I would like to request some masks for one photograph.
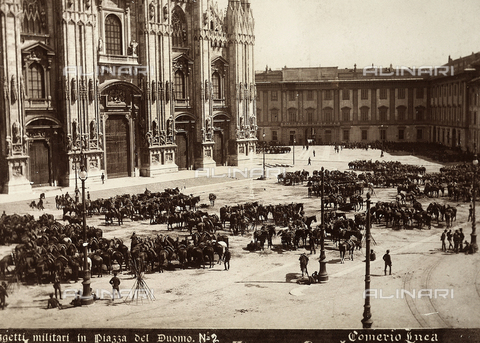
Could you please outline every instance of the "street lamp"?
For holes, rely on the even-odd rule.
[[[75,172],[75,204],[78,204],[79,201],[78,196],[79,191],[78,188],[78,181],[77,183],[78,171],[77,165],[78,163],[78,156],[77,154],[78,152],[76,148],[74,151],[75,155],[74,153]]]
[[[264,180],[266,179],[265,166],[265,152],[266,148],[265,139],[265,130],[263,130],[263,169],[262,180]]]
[[[372,318],[370,302],[370,238],[371,240],[370,233],[370,224],[371,226],[370,217],[370,193],[367,193],[366,198],[367,196],[367,207],[366,230],[366,259],[365,282],[365,290],[364,295],[365,299],[363,317],[362,321],[363,325],[363,328],[371,328],[373,323]]]
[[[476,194],[475,190],[476,186],[476,177],[478,162],[477,155],[474,156],[473,165],[473,177],[472,198],[472,223],[471,244],[471,250],[472,252],[476,252],[478,251],[478,247],[476,239],[476,216],[475,212],[476,200]]]
[[[90,280],[91,278],[90,271],[88,267],[88,245],[86,223],[86,212],[85,189],[85,181],[87,180],[88,176],[86,169],[84,165],[82,165],[78,176],[82,183],[82,203],[83,225],[83,251],[84,255],[83,264],[84,275],[83,276],[83,292],[81,300],[82,305],[88,305],[93,303],[93,298],[91,294]]]
[[[296,140],[294,136],[293,143],[293,166],[295,163],[295,146]]]
[[[324,242],[325,234],[325,229],[324,206],[324,169],[322,166],[321,171],[322,175],[321,194],[321,242],[320,240],[321,248],[320,257],[319,261],[320,265],[320,269],[318,279],[320,283],[324,283],[328,281],[328,275],[326,269],[326,259]]]

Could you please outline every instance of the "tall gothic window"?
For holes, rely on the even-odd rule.
[[[105,24],[105,48],[107,54],[116,55],[122,55],[122,27],[120,19],[115,15],[111,14],[106,17]]]
[[[28,84],[27,89],[29,99],[44,99],[45,97],[44,76],[43,69],[41,65],[37,63],[34,63],[29,66],[28,71]]]
[[[22,33],[37,34],[47,34],[46,12],[46,8],[44,0],[23,0],[23,13],[24,13],[22,29]]]
[[[173,29],[172,36],[172,41],[173,47],[187,47],[187,36],[186,23],[185,18],[183,12],[179,9],[174,9],[172,16],[172,25]]]
[[[175,99],[185,99],[185,80],[184,75],[182,71],[178,70],[175,74],[175,85],[174,83],[175,91]]]
[[[212,75],[213,93],[213,99],[219,99],[223,98],[221,96],[220,79],[220,75],[216,72]]]

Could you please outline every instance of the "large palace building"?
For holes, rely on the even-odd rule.
[[[255,75],[253,63],[254,35],[254,22],[249,0],[229,0],[227,10],[219,10],[212,0],[0,0],[0,193],[31,192],[32,186],[47,185],[70,186],[75,179],[81,165],[85,166],[89,179],[99,179],[103,173],[107,178],[134,176],[149,176],[189,168],[203,168],[219,165],[238,165],[254,156],[257,129]]]
[[[448,63],[442,66],[418,67],[377,67],[342,69],[335,67],[295,68],[285,68],[273,71],[269,69],[256,73],[257,97],[258,139],[267,141],[285,145],[314,143],[319,144],[384,141],[399,142],[434,142],[475,152],[478,145],[478,132],[480,124],[480,105],[478,98],[480,91],[480,52],[454,61],[450,57]]]

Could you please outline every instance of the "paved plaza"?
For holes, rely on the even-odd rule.
[[[223,265],[217,264],[212,268],[168,271],[145,275],[146,284],[153,290],[156,300],[126,304],[120,300],[101,299],[89,306],[59,310],[46,310],[48,294],[53,291],[52,284],[38,285],[17,285],[7,299],[8,306],[2,313],[1,328],[30,328],[146,328],[155,327],[170,328],[311,329],[344,328],[361,328],[364,299],[365,248],[355,252],[353,261],[340,262],[338,249],[327,239],[326,247],[328,283],[305,285],[297,283],[301,276],[298,258],[305,250],[288,251],[266,249],[262,252],[249,252],[244,249],[252,238],[251,232],[245,236],[230,236],[232,256],[230,271],[224,271]],[[480,312],[480,254],[470,255],[441,252],[440,236],[444,223],[434,223],[432,229],[393,230],[382,225],[373,225],[372,234],[377,260],[371,263],[373,297],[371,301],[373,328],[478,328]],[[125,193],[134,194],[149,190],[153,192],[177,187],[187,194],[200,195],[202,203],[208,204],[208,193],[217,194],[216,205],[205,210],[218,214],[221,206],[254,201],[269,204],[304,202],[306,215],[320,215],[320,199],[307,196],[306,186],[285,186],[278,184],[273,172],[276,167],[288,171],[303,169],[311,172],[320,168],[346,170],[348,162],[359,159],[380,160],[380,150],[345,149],[336,154],[332,146],[312,146],[308,150],[297,145],[293,167],[293,153],[266,156],[268,180],[255,180],[263,165],[260,153],[248,167],[219,167],[208,173],[188,170],[149,178],[108,179],[104,184],[86,181],[92,199],[103,198]],[[60,220],[62,211],[55,209],[54,196],[74,192],[74,188],[36,188],[33,194],[14,196],[0,195],[0,212],[39,215],[43,212],[30,209],[27,205],[42,193],[46,194],[45,210]],[[126,220],[123,226],[105,225],[102,216],[88,217],[88,224],[101,228],[106,238],[121,237],[129,247],[129,238],[133,231],[142,236],[162,234],[188,235],[187,231],[167,232],[165,226]],[[419,156],[386,153],[382,159],[425,166],[428,172],[438,171],[442,165]],[[457,219],[452,229],[463,228],[468,240],[472,225],[466,221],[469,203],[449,203],[457,208]],[[375,189],[372,201],[393,201],[397,189]],[[109,276],[92,278],[92,289],[110,291]],[[392,275],[384,276],[382,256],[388,248],[392,253]],[[130,274],[124,273],[119,276],[124,289],[131,289],[135,281]],[[309,273],[319,269],[319,248],[316,255],[309,255]],[[63,289],[72,292],[83,287],[80,282],[62,284]],[[11,251],[11,247],[0,247],[1,256]],[[419,200],[424,206],[433,200],[425,197]],[[273,245],[280,245],[280,237],[275,237]],[[71,299],[65,298],[61,304],[67,304]],[[435,201],[446,202],[446,197]],[[310,156],[312,164],[306,165]]]

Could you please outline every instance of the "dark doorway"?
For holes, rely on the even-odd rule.
[[[30,147],[30,178],[31,182],[33,182],[32,186],[42,186],[49,185],[49,150],[47,145],[45,141],[33,141]]]
[[[179,169],[187,169],[188,167],[188,150],[187,139],[185,134],[177,134],[176,137],[177,150],[176,159],[176,163]]]
[[[214,150],[214,155],[213,157],[215,161],[217,166],[221,166],[225,163],[224,159],[224,155],[223,150],[224,152],[223,141],[223,134],[219,131],[215,131],[214,134],[214,143],[215,141]]]
[[[107,173],[109,178],[125,177],[129,176],[129,163],[130,159],[129,152],[129,145],[128,124],[127,119],[123,116],[110,116],[106,122],[105,132],[106,136]]]

